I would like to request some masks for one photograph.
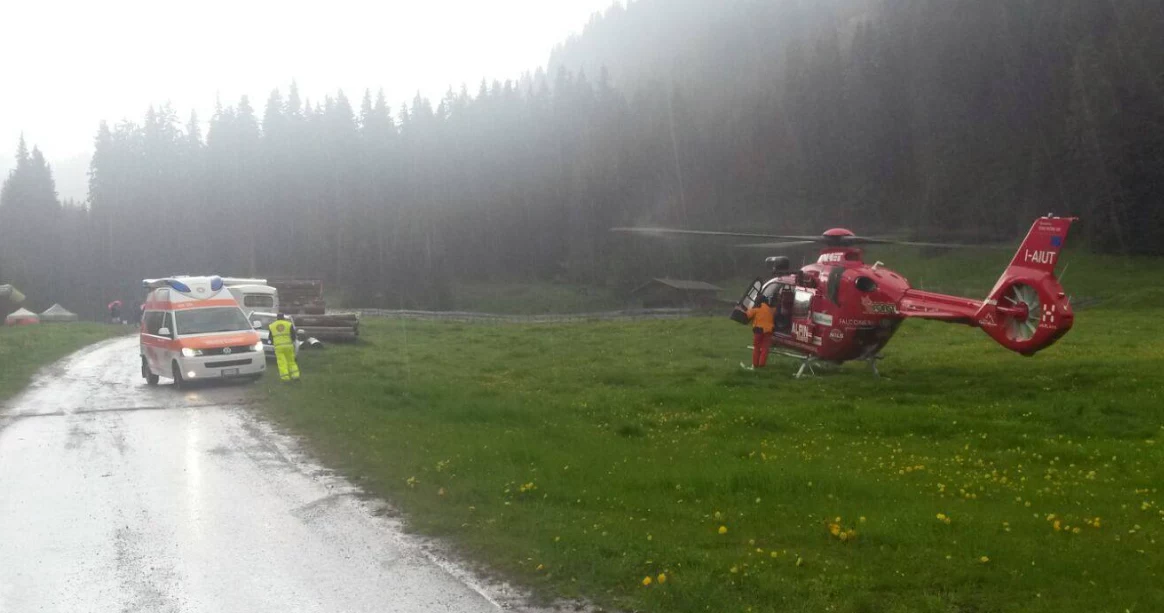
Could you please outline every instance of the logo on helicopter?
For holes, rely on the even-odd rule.
[[[893,303],[887,303],[875,302],[867,297],[862,297],[861,301],[866,313],[884,315],[892,315],[897,313],[897,306]]]
[[[792,326],[792,333],[796,340],[803,343],[808,343],[812,342],[812,335],[810,327],[804,323],[794,323]]]

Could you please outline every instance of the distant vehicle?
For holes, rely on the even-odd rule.
[[[655,228],[614,228],[619,231],[653,235],[677,234],[772,239],[791,242],[751,244],[746,247],[775,248],[812,244],[824,245],[817,261],[793,272],[786,257],[772,257],[765,260],[772,266],[769,278],[755,280],[732,313],[732,320],[747,324],[746,310],[753,307],[759,295],[765,296],[775,312],[775,328],[771,340],[782,354],[801,360],[797,378],[819,361],[837,364],[852,360],[866,360],[876,374],[876,361],[904,318],[920,318],[979,327],[1003,347],[1028,357],[1058,341],[1072,328],[1074,316],[1069,299],[1054,273],[1073,218],[1048,216],[1035,220],[1020,248],[984,301],[912,289],[907,279],[879,263],[866,265],[860,245],[899,244],[926,247],[962,247],[958,245],[902,241],[858,236],[844,228],[833,228],[818,236],[795,236]]]
[[[274,347],[270,339],[270,335],[268,327],[277,319],[277,314],[255,311],[249,314],[249,319],[256,332],[259,334],[267,360],[275,360],[275,354]],[[295,353],[297,357],[303,341],[298,338],[294,339]],[[287,318],[294,326],[294,320],[289,316]]]
[[[140,334],[140,350],[143,376],[149,385],[156,385],[161,377],[170,377],[179,388],[193,380],[224,378],[260,378],[266,369],[262,342],[237,301],[219,277],[182,277],[142,280],[149,292],[144,308]]]
[[[248,317],[255,311],[270,312],[278,313],[280,307],[278,291],[275,287],[268,285],[266,279],[252,279],[223,277],[223,283],[238,302]]]
[[[323,295],[323,281],[314,279],[273,279],[268,283],[277,289],[282,301],[279,310],[269,309],[270,310],[287,314],[300,314],[323,315],[326,311],[326,305]]]

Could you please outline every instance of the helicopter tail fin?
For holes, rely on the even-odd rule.
[[[1069,331],[1073,324],[1073,315],[1069,300],[1054,273],[1071,224],[1078,218],[1046,216],[1036,220],[1018,250],[975,317],[977,324],[1000,344],[1021,354],[1029,356],[1049,346]]]

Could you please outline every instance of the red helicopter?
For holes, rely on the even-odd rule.
[[[1073,315],[1069,300],[1054,272],[1074,217],[1047,216],[1036,219],[1013,259],[984,301],[913,289],[904,277],[878,263],[866,265],[860,245],[893,244],[928,247],[960,247],[965,245],[911,242],[858,236],[844,228],[833,228],[818,236],[794,236],[654,228],[614,228],[621,232],[739,237],[757,239],[776,239],[794,242],[754,244],[747,247],[774,248],[813,244],[823,244],[818,261],[793,272],[786,257],[766,258],[772,269],[767,281],[757,278],[734,310],[731,319],[747,324],[746,311],[762,293],[776,311],[772,345],[785,355],[802,360],[796,378],[812,371],[813,363],[841,363],[854,360],[867,360],[875,374],[880,353],[905,318],[922,318],[979,327],[1002,346],[1028,357],[1056,342],[1073,327]]]

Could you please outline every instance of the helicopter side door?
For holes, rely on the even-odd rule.
[[[757,298],[765,288],[762,280],[758,278],[752,282],[748,289],[738,302],[730,316],[732,320],[745,325],[750,321],[746,313],[750,309],[754,306]]]
[[[791,334],[792,313],[794,304],[795,289],[792,284],[780,282],[772,282],[764,288],[764,292],[774,312],[774,332],[787,335]]]

